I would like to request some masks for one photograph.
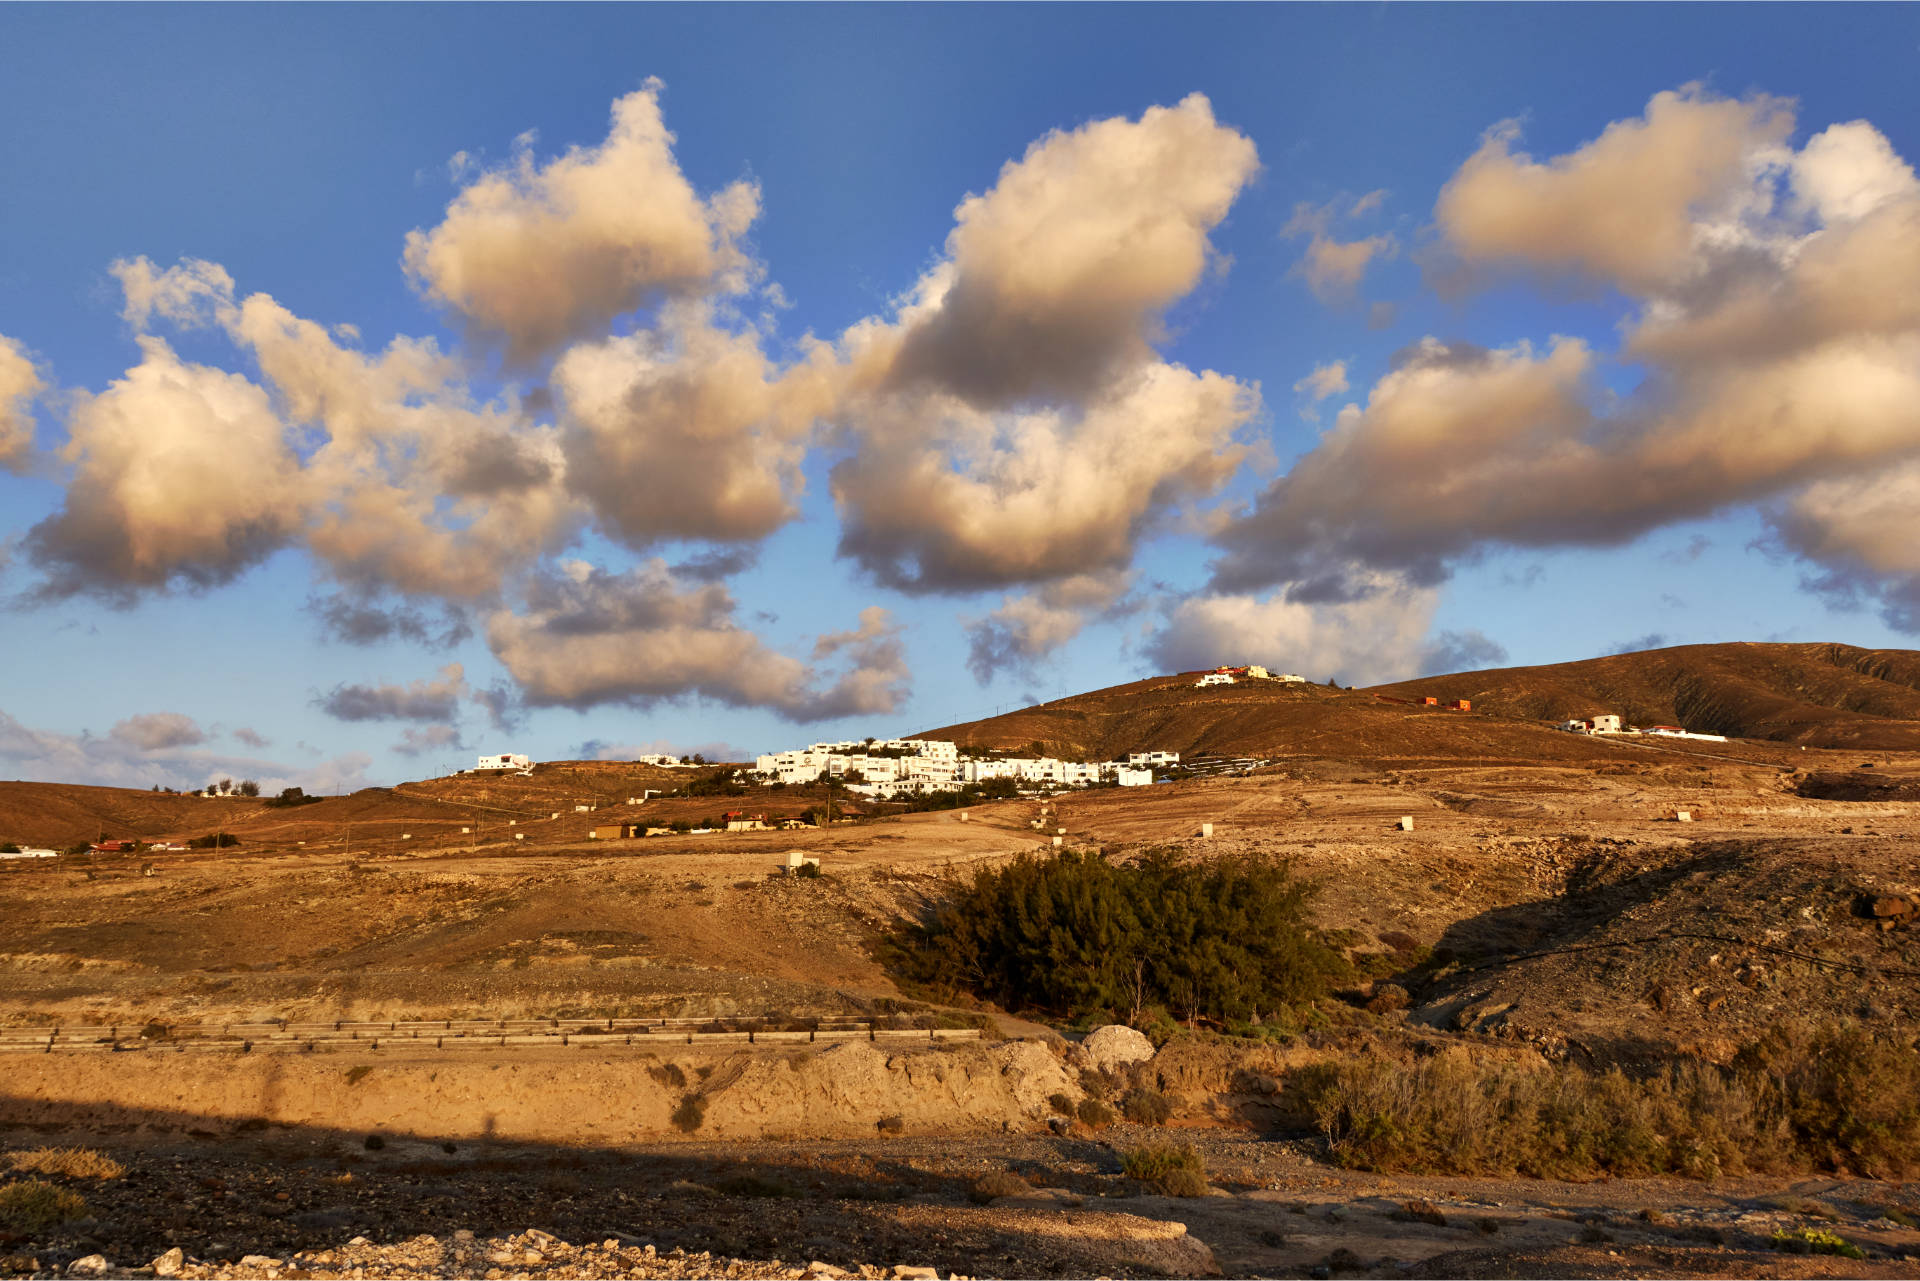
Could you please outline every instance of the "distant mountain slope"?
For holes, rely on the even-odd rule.
[[[188,829],[220,830],[233,822],[236,815],[258,811],[259,800],[196,797],[123,788],[40,782],[0,782],[0,841],[60,847],[105,836],[119,838],[153,838]]]
[[[1837,748],[1920,749],[1920,651],[1874,650],[1839,644],[1726,643],[1675,647],[1544,666],[1495,669],[1431,677],[1379,687],[1374,692],[1400,697],[1437,696],[1443,700],[1470,699],[1476,711],[1549,722],[1615,711],[1632,724],[1676,724],[1697,731]]]
[[[1133,751],[1172,750],[1190,758],[1197,755],[1312,755],[1353,760],[1424,757],[1530,760],[1588,760],[1607,755],[1589,740],[1510,720],[1384,702],[1366,693],[1316,685],[1255,681],[1199,689],[1191,675],[1158,677],[1085,693],[986,719],[928,730],[921,736],[992,748],[1021,749],[1035,744],[1043,752],[1072,759],[1112,759]]]

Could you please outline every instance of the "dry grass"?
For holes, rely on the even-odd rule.
[[[6,1153],[5,1159],[9,1168],[17,1172],[47,1174],[74,1178],[117,1179],[126,1172],[123,1165],[102,1153],[91,1149],[42,1147],[28,1150]]]
[[[970,1200],[977,1204],[985,1204],[1001,1197],[1025,1196],[1032,1191],[1032,1187],[1024,1178],[1010,1171],[995,1171],[982,1176],[973,1183],[968,1194]]]
[[[76,1193],[41,1180],[28,1180],[0,1185],[0,1230],[24,1235],[39,1232],[63,1222],[85,1216],[88,1209],[85,1199]]]
[[[1880,1178],[1899,1178],[1920,1167],[1920,1051],[1845,1027],[1778,1030],[1741,1052],[1730,1070],[1686,1059],[1639,1079],[1615,1070],[1595,1074],[1573,1066],[1477,1062],[1462,1052],[1445,1053],[1410,1066],[1364,1058],[1318,1068],[1306,1075],[1307,1094],[1334,1159],[1357,1168],[1437,1174],[1519,1174],[1543,1178],[1632,1177],[1672,1173],[1694,1178],[1816,1169],[1849,1170]]]

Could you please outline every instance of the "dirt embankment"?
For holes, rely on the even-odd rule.
[[[664,1138],[867,1137],[882,1128],[1016,1130],[1043,1126],[1053,1093],[1080,1094],[1058,1056],[1039,1043],[1017,1041],[907,1051],[860,1042],[791,1050],[636,1051],[602,1056],[579,1050],[533,1050],[510,1055],[382,1050],[359,1054],[20,1054],[7,1057],[7,1080],[0,1092],[0,1125],[110,1127],[135,1123],[151,1128],[246,1129],[268,1124],[460,1141],[487,1138],[556,1144],[600,1144]]]

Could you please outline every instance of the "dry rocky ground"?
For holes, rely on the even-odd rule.
[[[1285,1046],[1172,1045],[1156,1061],[1179,1134],[1204,1153],[1216,1195],[1186,1200],[1150,1195],[1120,1173],[1120,1151],[1160,1134],[1131,1126],[1049,1133],[1047,1095],[1079,1088],[1039,1028],[999,1016],[1013,1048],[753,1047],[276,1055],[62,1053],[0,1056],[0,1150],[71,1142],[111,1150],[128,1168],[118,1180],[65,1180],[89,1201],[87,1218],[0,1240],[0,1275],[177,1268],[180,1276],[573,1275],[890,1275],[901,1266],[969,1276],[1200,1274],[1297,1276],[1920,1275],[1920,1233],[1885,1214],[1920,1215],[1914,1189],[1841,1177],[1583,1184],[1364,1176],[1329,1166],[1308,1121],[1286,1105],[1289,1072],[1367,1037],[1416,1036],[1605,1065],[1686,1052],[1717,1058],[1780,1019],[1840,1017],[1910,1042],[1920,1028],[1920,931],[1913,912],[1872,913],[1920,892],[1919,756],[1749,744],[1581,744],[1586,760],[1343,752],[1333,740],[1303,745],[1254,777],[1008,803],[819,831],[594,844],[560,820],[536,840],[401,842],[398,811],[338,844],[7,865],[0,877],[0,1025],[180,1024],[269,1019],[882,1015],[910,1004],[868,946],[877,931],[926,911],[972,868],[1047,848],[1057,826],[1074,846],[1283,857],[1322,885],[1317,910],[1371,975]],[[1829,1228],[1869,1251],[1863,1260],[1778,1252],[1773,1232]],[[1036,1191],[982,1206],[967,1195],[982,1174],[1013,1170]],[[823,859],[819,881],[774,874],[794,848]],[[690,1094],[707,1109],[690,1134],[672,1119]]]

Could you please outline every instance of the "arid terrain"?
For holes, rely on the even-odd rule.
[[[443,778],[295,807],[40,784],[0,784],[0,840],[237,835],[237,847],[0,862],[0,1167],[41,1146],[87,1146],[124,1164],[120,1178],[54,1177],[85,1196],[89,1213],[55,1228],[0,1237],[3,1275],[140,1268],[177,1245],[182,1275],[803,1275],[934,1267],[940,1275],[1603,1276],[1920,1275],[1920,1193],[1858,1172],[1580,1183],[1366,1174],[1337,1166],[1295,1093],[1315,1063],[1373,1044],[1630,1070],[1684,1056],[1724,1064],[1741,1044],[1786,1021],[1838,1021],[1909,1046],[1920,1031],[1920,753],[1888,745],[1905,732],[1883,707],[1881,746],[1827,745],[1834,728],[1718,742],[1575,736],[1487,708],[1497,697],[1460,676],[1423,684],[1476,704],[1468,714],[1313,686],[1207,689],[1167,677],[944,732],[984,746],[1244,753],[1268,762],[1249,774],[889,816],[799,831],[589,841],[590,826],[741,809],[796,814],[817,799],[776,792],[625,802],[686,773],[596,764],[544,765],[530,778]],[[1245,1042],[1199,1028],[1135,1067],[1172,1104],[1167,1128],[1069,1117],[1099,1086],[1068,1028],[903,987],[875,940],[945,901],[973,870],[1053,847],[1077,849],[1283,859],[1319,886],[1313,914],[1358,969],[1292,1034]],[[1170,1198],[1122,1172],[1125,1152],[1172,1134],[1203,1156],[1212,1195]],[[1836,1232],[1866,1257],[1785,1253],[1772,1238],[1802,1229]],[[821,859],[818,879],[781,874],[792,850]],[[1027,1190],[976,1186],[995,1171],[1019,1175]]]

